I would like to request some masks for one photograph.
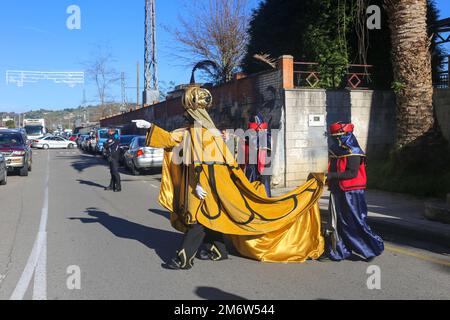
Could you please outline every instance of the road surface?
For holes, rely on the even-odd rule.
[[[0,188],[0,299],[185,299],[418,299],[448,299],[450,295],[450,249],[386,235],[386,252],[370,264],[362,261],[328,262],[308,261],[302,264],[284,264],[260,263],[232,254],[231,259],[222,262],[196,261],[194,268],[188,271],[175,271],[164,269],[161,265],[172,257],[183,236],[170,227],[167,212],[156,203],[160,180],[159,173],[135,177],[123,172],[123,193],[106,192],[103,188],[109,183],[108,169],[103,159],[75,150],[35,150],[33,170],[29,177],[10,176],[8,185]],[[370,277],[379,275],[379,282]],[[368,288],[368,278],[372,288]]]

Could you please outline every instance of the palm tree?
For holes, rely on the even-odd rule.
[[[394,71],[394,82],[393,87],[396,91],[397,103],[397,147],[400,148],[414,141],[432,129],[434,125],[433,106],[432,101],[433,93],[431,60],[430,47],[431,41],[427,33],[427,0],[385,0],[386,9],[388,14],[392,45],[392,59]]]

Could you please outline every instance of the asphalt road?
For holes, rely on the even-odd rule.
[[[197,261],[193,269],[188,271],[165,270],[161,265],[170,258],[179,245],[182,235],[172,229],[168,220],[168,214],[156,203],[161,175],[155,174],[136,177],[123,173],[123,193],[106,192],[102,188],[110,182],[105,162],[100,158],[74,151],[64,150],[34,151],[34,168],[29,177],[11,176],[7,187],[0,187],[0,299],[189,299],[429,299],[448,299],[450,295],[450,257],[448,248],[397,238],[394,234],[386,237],[386,250],[383,255],[370,263],[360,261],[330,262],[309,261],[302,264],[283,264],[261,263],[240,257],[234,252],[229,260],[221,262]],[[380,289],[368,289],[367,282],[371,265],[380,268]]]

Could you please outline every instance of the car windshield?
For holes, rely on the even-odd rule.
[[[26,126],[25,129],[27,134],[30,135],[38,135],[43,134],[43,127],[41,126]]]
[[[127,145],[129,145],[131,142],[135,137],[136,136],[122,136],[120,139],[120,144]]]
[[[109,136],[107,131],[99,131],[99,138],[102,139],[107,139]]]
[[[19,146],[23,144],[23,140],[21,135],[20,134],[12,133],[0,133],[0,145],[6,146],[4,145],[11,146]]]

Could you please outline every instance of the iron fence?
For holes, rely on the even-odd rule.
[[[320,69],[326,68],[330,76],[331,86],[335,88],[362,89],[371,89],[371,77],[373,66],[371,65],[357,64],[349,64],[343,77],[337,76],[339,67],[338,65],[328,64],[324,66],[316,62],[294,62],[294,83],[295,87],[304,88],[320,88],[323,86]]]

